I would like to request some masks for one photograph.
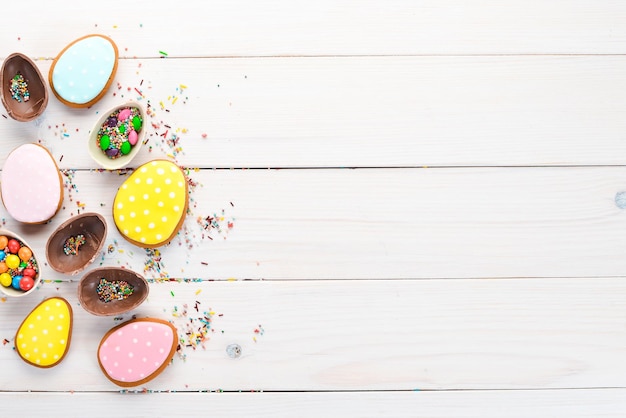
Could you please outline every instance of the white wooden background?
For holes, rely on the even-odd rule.
[[[173,321],[181,329],[205,310],[212,315],[210,340],[195,350],[187,347],[159,377],[143,386],[124,392],[104,378],[97,365],[96,350],[102,336],[121,319],[93,317],[77,305],[76,288],[79,277],[63,276],[44,266],[44,285],[31,296],[0,302],[0,369],[0,413],[57,416],[237,416],[624,417],[626,408],[626,212],[626,134],[626,3],[619,0],[212,1],[168,2],[164,1],[54,2],[39,0],[5,5],[0,33],[0,57],[25,52],[46,75],[53,57],[72,40],[93,32],[111,36],[120,48],[119,69],[109,93],[91,109],[69,109],[52,97],[43,117],[27,124],[0,117],[1,165],[11,149],[23,143],[39,141],[50,149],[64,173],[66,192],[63,210],[46,226],[20,226],[0,207],[3,226],[26,236],[41,258],[50,231],[79,210],[105,214],[110,226],[104,253],[93,265],[121,265],[144,273],[152,282],[149,300],[127,316],[154,316]],[[111,220],[111,201],[126,172],[101,172],[88,157],[86,139],[100,112],[128,98],[139,99],[152,108],[148,142],[132,166],[164,156],[187,168],[193,183],[190,213],[179,236],[161,252],[160,266],[149,265],[150,254],[121,240]],[[38,370],[17,359],[12,338],[21,321],[38,302],[52,294],[68,298],[76,314],[71,349],[64,361],[54,369]],[[226,353],[228,344],[240,344],[243,356],[233,360]],[[203,221],[208,215],[218,219],[211,228]],[[178,145],[166,142],[176,133]]]

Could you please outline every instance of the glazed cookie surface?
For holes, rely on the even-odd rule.
[[[160,374],[172,359],[178,344],[177,330],[173,325],[164,320],[152,318],[143,318],[126,322],[111,329],[103,338],[98,349],[98,361],[101,369],[107,378],[117,385],[126,387],[139,385],[153,379]]]
[[[113,217],[117,228],[124,238],[137,245],[149,248],[154,248],[169,242],[181,227],[187,211],[188,199],[187,181],[183,172],[178,166],[168,160],[154,160],[141,166],[134,171],[119,188],[114,200],[113,211]]]
[[[57,213],[61,205],[63,197],[63,185],[61,176],[55,161],[46,148],[36,144],[24,144],[14,149],[6,159],[0,178],[0,192],[4,206],[12,217],[19,222],[28,223],[43,223],[49,220]],[[25,162],[29,163],[25,167]]]
[[[118,48],[110,38],[100,35],[88,35],[73,42],[63,49],[53,62],[49,74],[49,82],[53,93],[60,101],[69,106],[76,107],[89,107],[100,99],[109,87],[117,70]]]
[[[43,301],[28,315],[17,330],[15,338],[15,347],[18,354],[23,360],[32,365],[39,367],[53,367],[63,359],[69,349],[72,331],[72,308],[65,299],[58,297],[53,297]]]

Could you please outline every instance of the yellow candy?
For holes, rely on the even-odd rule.
[[[16,269],[20,264],[20,259],[17,255],[13,254],[9,254],[11,255],[7,255],[5,262],[8,268],[12,269]]]
[[[0,274],[0,284],[5,287],[10,287],[12,283],[12,278],[10,274],[5,272],[5,273]]]

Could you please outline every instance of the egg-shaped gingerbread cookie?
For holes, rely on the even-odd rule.
[[[15,336],[15,349],[19,356],[26,362],[34,366],[44,368],[53,367],[63,360],[69,349],[71,339],[73,322],[73,313],[70,304],[64,299],[60,297],[52,297],[45,300],[35,307],[31,313],[26,317],[18,329]]]
[[[129,387],[141,385],[155,378],[162,372],[172,359],[178,344],[178,337],[176,328],[170,323],[164,320],[153,318],[142,318],[125,322],[111,329],[102,339],[97,353],[98,363],[105,376],[114,383],[123,387]]]
[[[113,205],[113,216],[116,227],[124,238],[136,245],[147,248],[156,248],[169,242],[176,234],[184,222],[188,205],[188,187],[185,175],[179,166],[170,161],[164,160],[153,160],[137,168],[124,182],[117,191]]]
[[[45,147],[32,143],[19,146],[10,153],[5,161],[0,178],[0,194],[3,203],[9,214],[16,220],[23,223],[36,224],[45,223],[57,213],[61,206],[63,198],[63,184],[60,172],[53,157]]]
[[[117,69],[118,61],[118,49],[113,40],[103,35],[94,34],[85,36],[74,41],[64,48],[53,61],[49,71],[48,77],[51,89],[56,98],[67,106],[80,108],[89,107],[101,99],[111,85]]]

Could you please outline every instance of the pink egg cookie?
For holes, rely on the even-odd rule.
[[[153,379],[162,372],[172,359],[178,344],[177,330],[172,324],[164,320],[152,318],[142,318],[129,321],[112,328],[103,338],[98,349],[97,357],[101,369],[107,378],[117,385],[124,387],[129,387],[141,385]]]
[[[8,156],[2,169],[0,180],[0,192],[3,203],[9,214],[16,220],[20,222],[34,224],[45,223],[57,213],[61,206],[63,198],[63,185],[61,175],[54,159],[47,149],[37,144],[32,143],[22,145],[14,149]]]

